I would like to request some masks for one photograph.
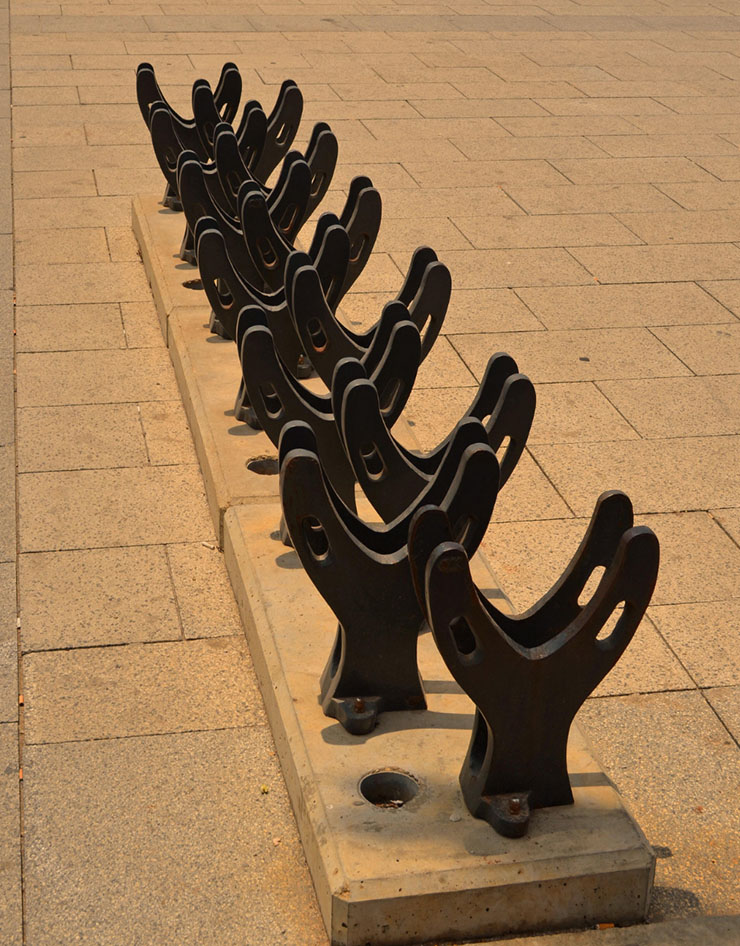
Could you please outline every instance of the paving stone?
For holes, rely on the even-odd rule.
[[[519,288],[517,294],[548,329],[589,329],[672,324],[686,322],[727,322],[726,310],[694,283],[668,283],[664,284],[610,285],[588,285],[572,287]]]
[[[477,378],[481,378],[489,357],[495,351],[507,351],[515,358],[521,370],[530,376],[534,382],[592,381],[618,378],[675,376],[686,375],[688,370],[644,329],[633,328],[580,331],[560,331],[451,336],[451,341]]]
[[[20,816],[18,776],[18,733],[16,724],[2,724],[0,729],[0,937],[6,946],[21,946],[23,939]]]
[[[468,387],[413,389],[403,415],[412,429],[420,450],[427,452],[436,447],[448,434],[468,409],[477,391],[477,387],[474,382]]]
[[[531,448],[535,458],[578,516],[590,514],[591,499],[605,489],[620,488],[629,494],[638,512],[669,512],[673,510],[698,510],[731,505],[736,502],[740,483],[740,437],[721,437],[572,445],[536,445]]]
[[[735,740],[740,742],[740,686],[720,687],[704,690],[704,695],[721,720]]]
[[[13,236],[10,234],[0,234],[0,289],[12,289],[13,283]]]
[[[119,306],[114,304],[80,304],[82,305],[20,306],[16,307],[17,338],[16,343],[18,352],[30,352],[120,348],[126,346]]]
[[[504,138],[500,137],[468,139],[464,138],[453,138],[452,143],[471,160],[484,160],[494,155],[499,159],[543,159],[550,160],[559,158],[596,157],[603,155],[603,149],[584,137],[545,137]],[[458,107],[480,106],[490,110],[492,104],[484,100],[469,100]],[[424,107],[420,105],[419,109],[424,115]],[[457,103],[451,104],[450,108],[456,107]],[[611,136],[605,136],[607,140],[611,140]]]
[[[164,548],[155,546],[125,548],[108,548],[21,555],[19,561],[22,647],[24,651],[51,650],[146,641],[178,639],[181,635],[178,613]]]
[[[197,462],[193,442],[181,401],[176,401],[165,401],[145,402],[138,405],[140,423],[144,433],[149,462],[155,465],[190,463]]]
[[[616,157],[645,157],[678,155],[683,156],[717,154],[736,154],[737,147],[718,135],[707,134],[703,135],[615,135],[593,136],[590,141],[604,151]]]
[[[378,99],[382,100],[405,99],[458,100],[464,99],[462,93],[449,83],[443,82],[389,83],[378,78],[374,82],[371,78],[363,82],[354,81],[349,83],[333,82],[332,87],[337,94],[343,99],[351,100],[355,99],[366,100]]]
[[[665,920],[627,927],[602,928],[575,932],[555,933],[505,939],[507,946],[695,946],[698,942],[705,946],[734,946],[740,929],[740,918],[733,916],[683,916],[676,920]],[[677,906],[681,901],[681,891],[674,891],[668,894]],[[659,894],[663,902],[667,894],[662,888]],[[685,903],[686,909],[697,908],[695,904]],[[478,944],[480,946],[496,946],[491,942]]]
[[[695,373],[701,375],[728,374],[737,373],[740,362],[740,324],[736,321],[732,323],[713,325],[671,326],[654,329],[655,335]]]
[[[727,600],[652,607],[651,617],[664,638],[700,687],[736,685],[740,683],[740,598]]]
[[[638,237],[608,214],[576,214],[575,215],[494,217],[490,216],[468,217],[453,215],[453,221],[476,248],[552,247],[633,244],[639,241]]]
[[[437,159],[436,155],[430,154],[421,161],[404,161],[404,166],[408,172],[421,187],[433,186],[441,180],[450,185],[462,188],[478,186],[483,180],[494,186],[524,182],[533,185],[548,186],[566,184],[568,180],[547,162],[538,160],[512,161],[491,160],[485,161],[462,161],[458,158],[450,163]]]
[[[469,385],[475,381],[468,368],[450,343],[446,337],[439,337],[428,356],[419,368],[414,387],[420,390],[430,388],[441,387],[445,388]]]
[[[478,98],[494,100],[515,97],[523,99],[537,99],[545,105],[552,98],[578,97],[579,93],[574,87],[566,82],[542,80],[503,81],[494,77],[487,80],[460,82],[453,83],[469,98],[474,100]]]
[[[14,194],[16,199],[70,197],[97,195],[97,191],[92,173],[88,170],[83,169],[73,171],[67,170],[36,172],[18,172],[14,174]]]
[[[740,546],[740,508],[729,508],[725,509],[714,509],[709,511],[718,521],[725,530],[734,540]]]
[[[740,265],[740,250],[733,245],[678,245],[674,246],[652,246],[614,247],[607,250],[599,248],[574,248],[571,252],[600,282],[646,282],[679,281],[734,277]]]
[[[15,472],[15,445],[11,442],[0,446],[0,562],[10,562],[15,560],[16,554],[16,522],[14,484]]]
[[[539,519],[549,520],[570,515],[570,510],[552,484],[533,461],[529,454],[525,453],[520,459],[516,469],[497,499],[492,518],[492,523],[505,523]]]
[[[676,211],[664,213],[636,213],[620,215],[620,221],[647,243],[657,244],[680,243],[720,243],[740,240],[740,212],[736,211],[690,211]]]
[[[543,326],[527,307],[520,301],[511,289],[453,289],[451,298],[444,324],[444,331],[449,334],[486,331],[541,331]],[[378,312],[383,307],[378,305]]]
[[[394,298],[401,286],[404,278],[399,267],[395,264],[391,255],[383,253],[373,253],[353,288],[357,292],[377,292],[382,291],[386,293],[388,299]]]
[[[381,141],[392,142],[397,139],[420,139],[449,138],[460,136],[467,138],[480,137],[495,137],[498,133],[505,134],[493,120],[484,118],[470,118],[460,119],[456,118],[427,119],[389,120],[384,119],[368,120],[366,124],[372,134]]]
[[[39,227],[39,221],[43,221],[44,229],[62,229],[71,227],[126,226],[130,225],[130,197],[81,197],[79,198],[59,198],[51,202],[45,199],[30,199],[16,200],[14,206],[16,228],[22,229],[34,229]]]
[[[66,946],[80,937],[107,946],[143,941],[177,941],[180,946],[198,946],[217,928],[220,943],[243,946],[245,928],[254,942],[299,942],[305,946],[325,946],[326,940],[266,723],[260,718],[259,723],[242,729],[29,747],[24,758],[27,924],[28,936],[40,945]],[[263,783],[269,787],[269,795],[260,793]]]
[[[163,179],[161,170],[157,167],[147,168],[134,168],[124,169],[110,167],[112,168],[96,168],[95,173],[95,179],[97,187],[97,193],[101,195],[129,195],[139,193],[146,193],[159,192],[163,187]],[[101,140],[92,142],[93,144],[108,145],[110,141]]]
[[[411,190],[383,192],[383,216],[385,221],[392,218],[414,219],[432,217],[449,216],[455,213],[467,216],[471,216],[479,212],[482,205],[489,208],[491,214],[517,214],[523,211],[499,188],[478,187],[461,189],[455,188],[426,188],[415,191]]]
[[[44,16],[39,17],[41,31],[45,32],[76,33],[110,33],[123,32],[127,33],[146,32],[147,28],[142,18],[138,16],[129,16],[99,15],[84,15]]]
[[[13,142],[30,147],[37,145],[51,145],[64,146],[68,152],[86,144],[83,125],[77,123],[67,124],[59,124],[31,125],[17,123],[14,127]],[[62,106],[52,106],[57,109]]]
[[[585,283],[591,281],[591,277],[565,250],[553,248],[536,249],[486,250],[450,250],[445,252],[444,260],[451,272],[453,285],[460,289],[509,288],[520,286]],[[392,256],[398,261],[398,253]]]
[[[418,112],[408,103],[404,101],[371,100],[367,101],[345,101],[338,99],[327,99],[325,94],[322,101],[316,102],[308,101],[304,107],[303,118],[304,122],[311,122],[324,120],[332,123],[337,120],[348,119],[390,118],[401,119],[418,118]],[[307,96],[312,92],[317,93],[329,86],[306,86]],[[368,144],[371,155],[374,151],[372,139],[362,139]],[[446,142],[442,139],[437,140],[443,150],[447,148]],[[343,141],[342,148],[352,143]]]
[[[29,305],[68,304],[80,302],[148,301],[152,296],[143,267],[138,263],[93,263],[20,266],[16,268],[16,292],[19,303]]]
[[[110,258],[105,237],[105,231],[101,228],[93,229],[45,230],[17,230],[15,234],[15,257],[18,268],[42,267],[52,264],[86,263],[94,261],[107,262]]]
[[[518,137],[547,137],[613,135],[635,134],[639,133],[633,122],[621,117],[609,115],[588,115],[584,116],[513,117],[502,117],[499,122],[508,132]]]
[[[730,434],[740,434],[740,372],[736,375],[713,377],[657,379],[609,382],[599,382],[599,388],[643,437],[650,439],[701,436],[720,436]]]
[[[135,89],[128,84],[117,86],[104,85],[96,86],[79,85],[75,90],[80,104],[131,104],[137,102]],[[168,90],[175,89],[168,96],[168,102],[182,114],[187,112],[188,99],[192,89],[186,86],[178,87],[170,86]]]
[[[142,145],[100,146],[76,145],[74,149],[55,145],[47,145],[32,147],[15,147],[14,152],[14,167],[19,170],[28,171],[70,168],[130,167],[151,168],[153,164],[153,155],[151,144]]]
[[[651,916],[654,921],[688,913],[737,914],[738,888],[726,867],[737,847],[739,830],[732,806],[727,804],[740,771],[740,751],[699,692],[686,692],[628,696],[589,700],[578,716],[607,770],[652,844],[658,846],[663,855],[657,862]]]
[[[159,643],[134,643],[121,646],[67,650],[25,655],[24,659],[25,745],[216,729],[228,729],[247,725],[253,717],[253,707],[260,699],[243,634],[234,637]]]
[[[121,310],[128,348],[161,348],[163,344],[162,332],[153,302],[144,303],[121,303]]]
[[[660,191],[681,207],[687,210],[707,211],[712,210],[734,210],[740,208],[740,184],[733,182],[694,182],[669,184],[663,183],[656,185]],[[670,210],[670,206],[666,206],[662,209]],[[636,210],[642,209],[636,206]]]
[[[637,439],[638,434],[592,382],[574,383],[536,384],[537,406],[534,421],[528,440],[530,444],[541,443],[605,441]]]
[[[594,692],[594,697],[656,692],[670,690],[695,689],[695,684],[658,633],[649,619],[645,616],[626,651],[615,667],[599,685]]]
[[[652,210],[669,210],[677,208],[675,202],[651,184],[630,183],[618,184],[588,184],[552,187],[521,185],[507,185],[506,192],[529,214],[611,213]]]
[[[603,81],[599,79],[592,81],[576,79],[574,84],[586,95],[598,99],[613,97],[623,105],[615,113],[620,114],[646,114],[648,110],[642,110],[642,102],[647,106],[647,101],[658,98],[662,103],[665,96],[697,96],[701,94],[697,89],[689,84],[668,80],[626,80],[617,82],[613,80]],[[641,112],[632,111],[630,101],[640,105]],[[563,114],[561,111],[554,114]]]
[[[683,157],[613,158],[560,160],[554,162],[556,168],[575,184],[601,184],[639,182],[701,181],[707,178],[706,172],[694,163]]]
[[[230,582],[224,565],[223,554],[213,543],[204,542],[195,544],[170,545],[167,550],[168,558],[176,592],[179,612],[185,638],[218,637],[241,634],[241,623]]]
[[[407,189],[418,190],[418,183],[401,164],[377,164],[370,167],[373,184],[385,195],[387,190],[396,189]],[[337,168],[332,181],[334,187],[346,190],[355,177],[366,174],[369,168],[363,164],[352,165],[341,163]],[[335,130],[336,123],[332,123],[332,129]]]
[[[740,280],[724,280],[720,281],[708,281],[701,284],[703,289],[731,311],[735,316],[740,315]],[[706,322],[706,319],[696,320]]]
[[[140,260],[141,257],[136,239],[130,227],[110,227],[105,229],[105,232],[110,258],[113,262],[131,262]]]
[[[472,246],[470,242],[453,222],[445,218],[425,218],[417,220],[403,220],[395,218],[384,222],[377,239],[373,252],[407,251],[409,247],[424,245],[432,246],[441,256],[447,249],[468,249]]]
[[[171,400],[177,397],[177,389],[168,355],[165,350],[145,349],[104,351],[24,353],[18,356],[18,407],[57,405],[84,403],[108,403]]]
[[[0,723],[16,722],[18,718],[18,656],[16,614],[16,584],[15,565],[11,563],[0,564]],[[0,908],[0,931],[2,928],[2,912]]]
[[[552,586],[559,578],[577,549],[587,529],[588,519],[561,518],[556,519],[525,522],[511,522],[504,525],[492,525],[487,532],[481,547],[489,559],[502,587],[517,611],[522,612],[534,605]]]
[[[17,411],[17,448],[19,472],[51,471],[147,465],[147,455],[138,408],[133,404],[117,405],[114,413],[108,405],[93,404],[57,407],[23,408]]]
[[[19,508],[21,545],[22,551],[42,551],[212,540],[212,528],[206,508],[204,491],[199,469],[193,465],[22,474],[19,478]]]

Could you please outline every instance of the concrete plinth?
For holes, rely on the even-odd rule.
[[[635,923],[646,916],[654,871],[654,853],[590,752],[576,724],[572,728],[568,759],[575,799],[572,807],[534,811],[527,838],[507,841],[466,811],[457,782],[470,734],[474,707],[450,677],[428,633],[420,638],[419,664],[427,691],[428,711],[385,714],[372,735],[352,737],[320,711],[317,682],[333,643],[335,619],[306,576],[295,553],[278,542],[277,478],[248,471],[250,459],[277,453],[265,435],[235,421],[232,410],[241,371],[234,345],[207,333],[209,308],[203,293],[182,286],[198,274],[176,259],[184,218],[163,210],[154,197],[135,199],[134,224],[201,463],[211,514],[219,531],[320,906],[332,946],[387,946],[584,926],[598,922]],[[358,785],[365,775],[386,771],[411,777],[419,792],[401,807],[378,807],[362,796]],[[480,588],[505,609],[509,605],[484,556],[473,560],[473,575]],[[408,447],[417,446],[411,428],[402,420],[393,431]],[[362,515],[373,517],[363,499]]]
[[[386,714],[369,737],[351,736],[323,714],[317,700],[318,677],[330,653],[336,622],[304,573],[295,553],[282,547],[274,532],[279,512],[276,506],[230,508],[225,517],[225,553],[327,931],[335,946],[386,946],[592,925],[598,922],[635,923],[645,918],[655,865],[652,850],[589,751],[576,725],[572,729],[568,760],[575,799],[574,806],[534,811],[527,838],[506,840],[466,811],[458,786],[458,773],[469,739],[474,707],[450,677],[428,633],[420,638],[419,663],[428,694],[428,711]],[[419,784],[418,795],[400,808],[376,807],[360,795],[359,784],[364,775],[380,771],[405,772]]]

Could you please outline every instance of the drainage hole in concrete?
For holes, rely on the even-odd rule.
[[[363,797],[377,807],[391,809],[401,808],[418,794],[419,786],[416,780],[411,776],[401,772],[392,770],[386,770],[368,774],[361,779],[359,785],[359,791]]]
[[[182,285],[188,289],[196,290],[200,290],[204,289],[202,280],[199,278],[184,281]]]
[[[264,475],[275,475],[279,473],[278,457],[268,456],[259,456],[253,458],[246,463],[247,469],[257,474]]]

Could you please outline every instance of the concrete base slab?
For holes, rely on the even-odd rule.
[[[576,803],[573,807],[535,811],[527,839],[508,842],[468,814],[458,788],[458,773],[469,739],[474,707],[450,677],[428,633],[420,641],[420,668],[428,690],[428,711],[385,715],[373,735],[352,738],[320,712],[316,684],[332,645],[336,620],[304,574],[296,554],[278,543],[278,477],[248,471],[249,460],[277,453],[266,436],[234,420],[233,407],[241,371],[233,343],[208,334],[209,308],[203,294],[182,286],[198,274],[177,261],[183,218],[163,209],[155,198],[135,198],[134,225],[202,466],[211,515],[219,534],[265,700],[323,916],[332,944],[339,946],[384,946],[586,926],[604,920],[622,924],[638,922],[646,916],[654,870],[654,854],[574,725],[569,748],[569,765]],[[419,794],[400,809],[375,806],[361,796],[358,785],[364,775],[385,770],[410,774],[419,784]],[[474,579],[488,597],[510,607],[485,559],[474,559]],[[418,446],[411,428],[401,421],[394,433],[411,448]],[[364,500],[360,507],[366,518],[374,518]]]
[[[353,737],[322,714],[317,698],[317,681],[333,643],[335,620],[301,569],[296,553],[283,548],[274,532],[280,509],[265,504],[229,508],[224,520],[226,562],[239,605],[321,909],[332,944],[344,946],[385,946],[587,926],[607,921],[622,925],[641,921],[646,915],[654,869],[653,852],[574,726],[569,747],[569,769],[575,797],[574,806],[535,811],[527,838],[508,841],[468,814],[456,780],[471,732],[472,705],[450,678],[428,633],[420,638],[420,669],[428,691],[428,711],[387,714],[369,737]],[[358,785],[364,775],[385,770],[410,774],[419,784],[419,794],[401,808],[378,808],[362,797]],[[484,567],[479,561],[477,580],[486,586]]]

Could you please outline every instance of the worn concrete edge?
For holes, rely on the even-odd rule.
[[[591,914],[581,912],[596,884],[600,891],[633,888],[640,906],[609,917],[622,924],[641,922],[648,910],[656,862],[649,843],[612,785],[617,805],[635,833],[635,847],[580,853],[569,857],[564,871],[557,857],[535,863],[536,880],[522,881],[517,863],[497,868],[497,882],[493,887],[486,867],[441,870],[435,889],[414,890],[407,877],[402,897],[396,893],[398,878],[392,874],[359,884],[347,878],[324,806],[301,723],[296,714],[293,695],[250,550],[251,546],[241,521],[244,510],[232,507],[225,515],[225,559],[253,659],[322,914],[333,944],[365,942],[365,937],[351,939],[352,929],[367,924],[367,904],[379,904],[392,929],[402,929],[409,914],[434,916],[438,926],[428,930],[431,939],[442,940],[583,927],[605,917],[593,907]],[[536,886],[540,900],[540,913],[507,914],[507,906]],[[480,915],[474,927],[445,926],[445,917],[455,910]],[[569,886],[568,906],[557,911],[548,906],[548,894],[561,895],[564,880]],[[376,942],[395,945],[396,939],[383,937]],[[419,942],[414,938],[401,938],[398,942]]]
[[[201,468],[209,510],[218,538],[219,546],[223,547],[223,521],[224,513],[234,501],[249,502],[248,497],[229,499],[226,478],[221,458],[205,407],[204,398],[194,370],[190,353],[174,309],[167,323],[167,340],[170,356]]]
[[[167,320],[173,305],[167,289],[167,284],[156,247],[152,236],[147,217],[141,198],[137,196],[132,199],[132,228],[140,249],[142,260],[152,291],[154,301],[164,339],[167,341]]]
[[[332,892],[328,879],[329,873],[339,874],[342,866],[332,837],[324,838],[323,857],[319,840],[312,827],[320,820],[326,821],[326,813],[319,810],[322,806],[315,781],[311,777],[311,768],[305,745],[300,736],[300,729],[278,651],[273,640],[257,632],[259,627],[269,627],[269,621],[255,572],[251,567],[251,558],[240,547],[242,534],[236,523],[236,511],[232,507],[225,512],[223,549],[227,569],[243,624],[258,681],[299,830],[307,862],[312,865],[322,861],[331,867],[326,872],[310,870],[320,911],[327,931],[331,928]],[[300,782],[303,791],[296,792],[294,788]]]

